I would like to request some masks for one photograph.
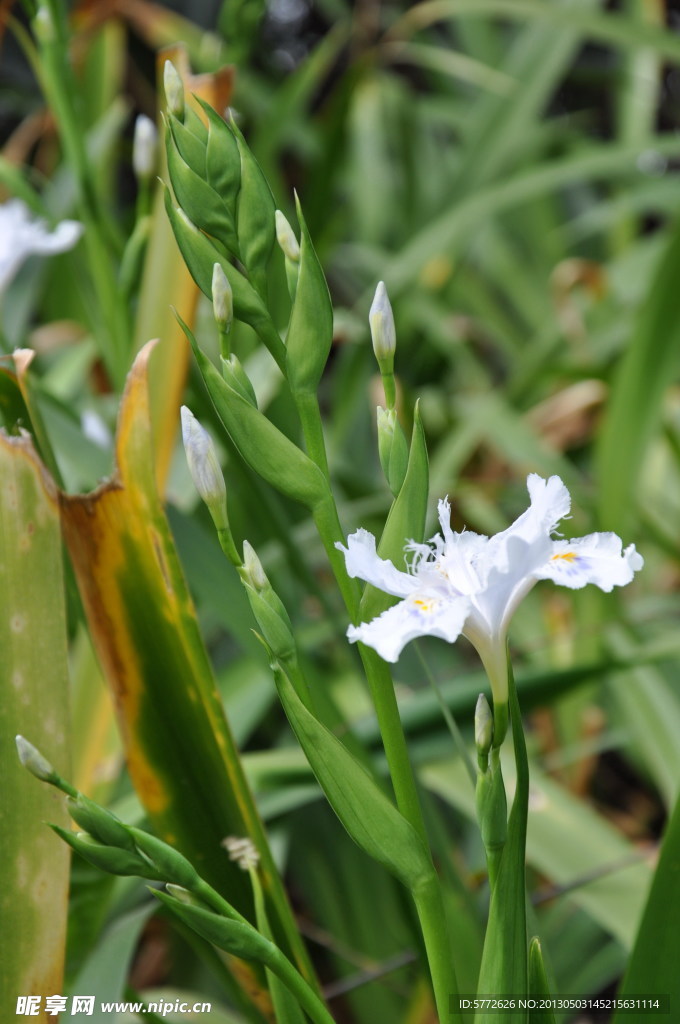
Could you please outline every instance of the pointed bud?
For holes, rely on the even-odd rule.
[[[387,409],[377,406],[378,447],[381,465],[386,479],[394,497],[399,493],[405,477],[408,463],[408,445],[401,426],[398,421],[395,409]]]
[[[231,286],[220,263],[216,262],[213,267],[212,284],[212,296],[214,317],[219,329],[225,333],[229,333],[233,320],[233,294]]]
[[[251,544],[246,540],[243,541],[243,566],[241,575],[244,582],[254,590],[259,593],[270,588],[270,583],[257,554]]]
[[[290,224],[284,215],[280,210],[275,210],[275,216],[276,236],[278,244],[287,260],[289,260],[293,263],[299,263],[300,259],[300,247],[297,239]]]
[[[480,754],[487,754],[491,751],[494,738],[494,715],[484,694],[481,692],[477,698],[477,705],[474,711],[474,739],[477,750]]]
[[[484,694],[480,694],[477,701],[474,718],[475,732],[475,740],[480,768],[485,771],[484,767],[488,762],[488,757],[493,741],[493,713]]]
[[[55,785],[58,776],[54,768],[40,752],[28,741],[22,735],[17,735],[15,740],[19,759],[22,765],[38,779]]]
[[[168,893],[177,900],[183,904],[190,906],[205,907],[204,902],[182,886],[172,883],[167,883],[165,887]]]
[[[200,496],[207,506],[218,530],[228,530],[228,524],[226,486],[213,441],[208,433],[198,422],[186,405],[181,407],[181,415],[183,442],[188,465],[195,486]]]
[[[392,309],[384,282],[380,281],[377,287],[374,299],[369,312],[369,320],[374,352],[382,373],[392,373],[394,356],[396,348],[396,334]]]
[[[166,880],[172,879],[186,889],[190,890],[196,888],[200,884],[200,879],[194,867],[183,855],[163,841],[152,835],[140,829],[131,826],[129,831],[137,849],[146,857],[153,866],[156,877]]]
[[[139,180],[149,180],[154,173],[156,168],[158,152],[158,132],[156,126],[152,120],[144,114],[140,114],[135,121],[132,161],[134,173]]]
[[[184,86],[181,78],[175,67],[170,60],[166,60],[164,67],[164,88],[168,110],[172,114],[182,122],[184,119],[185,107]]]
[[[113,874],[125,876],[138,876],[148,878],[153,878],[157,877],[150,866],[136,854],[124,849],[108,847],[86,832],[73,832],[55,825],[49,825],[58,836],[87,861],[102,870]]]

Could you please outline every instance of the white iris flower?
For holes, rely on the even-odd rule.
[[[349,576],[357,577],[402,600],[370,622],[350,627],[347,634],[351,642],[359,641],[373,648],[385,661],[396,662],[404,646],[414,638],[431,634],[453,643],[462,633],[471,641],[479,653],[491,682],[495,701],[507,702],[506,640],[509,623],[520,602],[538,580],[547,579],[576,590],[592,582],[607,592],[631,582],[635,572],[643,567],[643,559],[632,544],[623,551],[621,538],[612,533],[595,533],[569,541],[552,537],[557,525],[570,511],[570,495],[559,476],[544,479],[532,473],[526,482],[532,504],[507,530],[489,538],[472,532],[453,533],[450,524],[450,506],[447,498],[438,503],[441,532],[424,544],[409,542],[404,549],[411,555],[405,572],[377,555],[375,537],[362,528],[348,538],[347,547],[336,545],[344,553]]]
[[[61,221],[52,231],[44,221],[34,216],[27,205],[20,199],[12,199],[0,205],[0,294],[2,294],[23,262],[33,254],[43,255],[63,252],[74,247],[81,236],[84,227],[78,222],[70,220]]]

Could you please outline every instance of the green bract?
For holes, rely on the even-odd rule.
[[[313,246],[299,202],[297,202],[297,211],[302,233],[295,297],[286,339],[287,354],[286,365],[288,379],[293,391],[316,391],[327,361],[333,338],[333,315],[332,306],[324,274]]]
[[[366,771],[335,736],[306,709],[280,665],[274,663],[273,668],[280,698],[294,732],[329,802],[348,833],[361,849],[384,866],[412,891],[431,880],[433,869],[426,847],[414,829],[387,798]]]

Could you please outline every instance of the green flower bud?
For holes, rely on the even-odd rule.
[[[286,339],[288,380],[294,392],[316,392],[328,358],[333,338],[333,309],[324,273],[315,251],[299,202],[297,202],[297,212],[301,230],[300,256],[294,293],[294,300]]]
[[[244,543],[244,557],[242,566],[237,570],[245,587],[251,609],[268,647],[277,658],[286,663],[296,660],[296,649],[289,617],[285,607],[271,585],[259,559],[247,539]]]
[[[165,888],[169,894],[181,903],[190,906],[197,906],[205,908],[205,903],[188,890],[181,886],[173,883],[166,883]]]
[[[269,966],[277,964],[280,957],[276,948],[270,941],[262,936],[247,922],[226,917],[179,898],[174,889],[166,893],[154,889],[151,894],[161,902],[183,922],[211,943],[243,959],[258,961]]]
[[[55,43],[57,35],[56,27],[50,10],[48,4],[40,4],[32,21],[32,28],[37,40],[41,43],[46,44]]]
[[[484,694],[480,694],[477,701],[474,718],[475,732],[475,740],[480,770],[485,771],[488,763],[488,756],[493,742],[494,722],[492,711]]]
[[[184,85],[181,78],[175,67],[170,60],[166,60],[164,67],[164,88],[168,110],[181,121],[184,121],[185,107]]]
[[[213,310],[215,319],[220,329],[226,333],[230,332],[233,321],[233,292],[221,264],[216,262],[213,267],[212,286]]]
[[[382,373],[392,373],[396,343],[396,334],[393,313],[384,282],[378,284],[369,313],[369,320],[374,352]]]
[[[300,262],[300,246],[291,226],[285,216],[280,210],[275,210],[276,239],[286,259],[296,264]]]
[[[157,874],[152,870],[147,862],[137,855],[129,851],[104,845],[87,833],[75,833],[52,824],[50,826],[56,834],[87,861],[102,870],[112,874],[127,876],[137,876],[147,878],[158,878]]]
[[[50,762],[28,741],[21,735],[17,735],[15,739],[19,760],[23,766],[37,778],[42,781],[54,784],[58,776]]]
[[[399,493],[405,477],[408,463],[408,446],[405,436],[397,418],[396,409],[387,410],[379,406],[377,412],[378,446],[381,465],[390,489],[395,497]]]
[[[152,835],[138,828],[130,827],[130,833],[138,850],[142,852],[151,863],[156,871],[155,877],[165,880],[172,880],[186,889],[192,890],[201,882],[200,878],[193,866],[183,855],[163,841]]]
[[[253,588],[256,592],[260,593],[271,588],[268,578],[258,557],[254,549],[247,539],[243,541],[243,563],[241,576],[244,583]]]
[[[227,501],[226,486],[213,441],[208,433],[198,422],[186,405],[181,407],[181,415],[183,442],[190,472],[198,493],[207,506],[217,529],[228,529]]]
[[[140,114],[135,122],[132,161],[134,173],[138,179],[146,181],[150,179],[156,168],[158,152],[158,132],[156,126],[152,120],[144,114]]]

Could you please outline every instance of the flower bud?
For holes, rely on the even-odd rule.
[[[184,86],[181,78],[175,67],[171,61],[166,60],[164,67],[164,88],[168,110],[182,122],[184,119],[185,107]]]
[[[213,441],[208,433],[198,422],[186,405],[181,407],[181,415],[183,442],[190,472],[198,493],[207,506],[218,530],[227,530],[228,524],[226,486]]]
[[[257,592],[260,593],[270,588],[270,583],[261,563],[254,549],[247,539],[243,541],[243,565],[241,575],[244,583],[245,583]]]
[[[135,121],[132,161],[134,173],[139,180],[150,180],[156,168],[158,151],[158,132],[156,126],[152,120],[144,114],[140,114]]]
[[[392,374],[394,355],[396,348],[396,333],[392,309],[384,282],[378,284],[369,313],[369,320],[374,352],[382,373]]]
[[[58,776],[54,768],[40,752],[28,741],[22,735],[17,735],[15,739],[19,759],[22,765],[37,778],[42,781],[54,784]]]
[[[377,412],[378,446],[380,462],[390,489],[395,497],[399,493],[405,477],[408,463],[408,446],[401,426],[398,421],[395,409],[384,409],[378,405]]]
[[[130,833],[138,850],[151,862],[156,873],[155,876],[164,880],[173,880],[184,888],[190,890],[198,886],[200,879],[193,865],[178,851],[153,835],[135,827],[130,827]]]
[[[214,317],[219,329],[226,334],[230,332],[233,321],[233,294],[231,286],[220,263],[216,262],[213,267],[212,284],[212,296]]]
[[[287,260],[289,260],[294,263],[299,263],[300,259],[300,246],[291,226],[284,215],[280,210],[275,210],[275,216],[276,236],[278,244]]]
[[[58,836],[87,861],[102,870],[113,874],[125,876],[138,876],[148,878],[153,878],[157,877],[148,864],[137,855],[127,850],[106,846],[85,832],[75,833],[53,824],[49,825]]]
[[[493,740],[493,729],[494,723],[492,711],[484,694],[480,694],[477,701],[474,718],[475,734],[475,740],[480,768],[486,765]]]

